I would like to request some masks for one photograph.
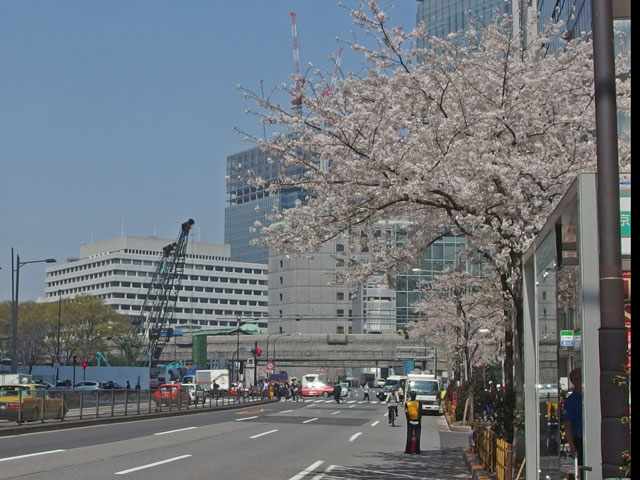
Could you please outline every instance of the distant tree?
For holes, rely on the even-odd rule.
[[[496,269],[503,298],[506,396],[514,398],[514,348],[523,336],[513,330],[522,325],[522,261],[524,253],[578,173],[595,171],[595,128],[592,53],[592,43],[579,38],[567,42],[564,48],[548,54],[543,46],[559,32],[559,25],[551,25],[526,44],[518,33],[512,33],[510,19],[442,39],[429,36],[422,25],[410,32],[389,26],[389,16],[372,0],[351,12],[355,22],[373,41],[352,44],[353,51],[363,55],[363,73],[347,75],[331,95],[321,95],[323,84],[308,82],[300,111],[244,89],[244,94],[258,104],[257,114],[281,132],[260,144],[286,166],[302,166],[307,173],[283,178],[268,185],[273,193],[295,187],[309,191],[307,201],[271,216],[271,229],[256,225],[265,234],[265,242],[282,252],[305,253],[318,251],[325,242],[340,237],[356,248],[364,236],[372,243],[377,222],[400,219],[408,221],[405,237],[369,246],[372,262],[351,269],[354,280],[382,271],[389,273],[406,271],[445,230],[467,235],[469,245]],[[622,60],[618,63],[618,105],[627,112],[630,108],[630,70]],[[630,147],[627,134],[619,141],[621,169],[630,166]],[[417,38],[425,39],[425,48],[415,48]],[[265,180],[255,177],[252,184],[265,187]],[[507,418],[507,431],[511,431],[512,418]]]
[[[61,306],[56,302],[47,303],[25,302],[19,304],[18,326],[17,360],[19,364],[28,365],[51,364],[56,361],[58,342],[58,324],[60,323],[60,358],[62,363],[71,364],[73,355],[78,356],[78,361],[92,361],[97,351],[107,351],[117,347],[131,331],[130,321],[128,317],[119,314],[96,297],[88,296],[80,296],[71,300],[63,298]],[[6,342],[5,356],[9,356],[12,332],[11,327],[11,302],[3,302],[0,306],[0,334],[10,337]]]

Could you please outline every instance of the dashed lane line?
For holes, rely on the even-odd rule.
[[[115,472],[116,475],[122,475],[149,468],[160,465],[187,458],[193,455],[188,454],[184,455],[149,464],[125,470],[119,472]]]

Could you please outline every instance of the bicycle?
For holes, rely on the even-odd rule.
[[[395,425],[396,412],[397,406],[395,405],[389,405],[388,408],[389,413],[388,414],[389,422],[392,427],[396,426]]]

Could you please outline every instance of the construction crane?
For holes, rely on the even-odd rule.
[[[127,353],[130,363],[147,366],[151,366],[158,362],[164,345],[170,338],[173,330],[170,326],[178,296],[183,275],[189,233],[195,222],[192,218],[181,224],[179,235],[176,241],[164,247],[159,261],[146,294],[140,316],[132,321],[134,328],[134,334]]]
[[[322,96],[327,96],[331,94],[335,90],[337,83],[337,79],[340,69],[343,48],[341,47],[338,51],[333,72],[332,78],[330,83],[325,86],[321,92]]]
[[[295,87],[294,85],[291,101],[294,111],[299,114],[301,111],[303,99],[303,95],[302,91],[305,83],[305,78],[300,73],[299,49],[298,46],[298,38],[296,22],[296,12],[289,12],[291,17],[291,24],[293,47],[294,73],[295,77]]]

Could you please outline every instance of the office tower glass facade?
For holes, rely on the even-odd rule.
[[[273,208],[277,205],[280,210],[292,207],[297,199],[304,200],[304,193],[298,189],[293,189],[282,191],[273,197],[268,190],[271,183],[278,180],[284,167],[277,157],[257,147],[227,157],[227,204],[225,211],[224,243],[231,246],[231,260],[236,261],[268,264],[268,249],[255,245],[251,245],[251,241],[259,236],[258,232],[250,232],[257,222],[268,227],[267,215],[273,213]],[[286,167],[285,171],[287,176],[302,175],[305,170],[301,167]],[[265,181],[265,185],[258,187],[249,185],[249,179],[259,177]]]

